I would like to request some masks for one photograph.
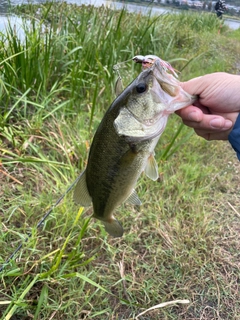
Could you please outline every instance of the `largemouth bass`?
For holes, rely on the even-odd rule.
[[[134,188],[140,175],[144,171],[151,180],[158,180],[158,167],[154,157],[154,149],[166,125],[169,114],[174,112],[193,103],[194,99],[179,86],[178,80],[168,73],[168,69],[161,59],[155,56],[147,56],[147,58],[138,55],[138,60],[143,66],[143,70],[138,76],[113,102],[105,114],[95,134],[91,145],[86,169],[81,175],[74,191],[74,199],[77,204],[85,207],[93,204],[93,217],[102,221],[107,232],[114,237],[121,237],[123,233],[123,228],[113,215],[115,209],[125,201],[135,205],[141,204]]]

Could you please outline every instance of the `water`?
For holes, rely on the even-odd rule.
[[[106,0],[67,0],[68,3],[81,5],[82,4],[91,4],[97,7],[98,6],[105,5],[114,9],[123,9],[123,5],[128,11],[133,12],[142,12],[144,15],[151,11],[155,14],[160,14],[173,11],[174,10],[168,9],[155,7],[137,5],[135,4],[124,4],[120,2],[114,2]],[[22,40],[24,39],[24,32],[22,26],[22,18],[15,16],[7,13],[11,13],[11,4],[12,5],[18,5],[26,3],[29,3],[29,0],[11,0],[9,5],[9,0],[0,0],[0,32],[4,32],[9,22],[14,27],[19,38]],[[42,3],[46,2],[46,0],[33,0],[32,3]]]
[[[161,14],[169,12],[173,12],[177,13],[178,11],[173,9],[160,7],[154,7],[154,5],[148,5],[144,6],[142,5],[118,2],[114,2],[106,0],[66,0],[68,3],[81,5],[82,4],[91,4],[95,6],[99,6],[104,5],[108,6],[114,9],[121,9],[124,7],[131,12],[141,12],[145,15],[151,11],[152,14]],[[25,3],[29,3],[29,0],[0,0],[0,32],[4,32],[7,22],[8,18],[12,25],[16,26],[16,29],[20,37],[24,36],[21,27],[21,19],[17,17],[13,16],[7,16],[7,12],[11,12],[11,6],[9,6],[9,1],[12,5],[16,5]],[[240,21],[232,19],[224,19],[224,23],[232,29],[237,30],[240,26]],[[47,2],[44,0],[33,0],[32,3],[42,3]],[[61,2],[61,0],[58,1]]]
[[[0,0],[0,32],[4,32],[6,30],[6,26],[8,26],[10,21],[10,23],[12,27],[13,25],[17,35],[18,35],[19,39],[24,40],[24,32],[22,28],[23,23],[21,18],[13,15],[8,14],[11,12],[11,5],[16,5],[20,4],[29,3],[29,1],[25,0],[10,0],[12,1],[4,0]],[[34,3],[43,3],[46,1],[44,0],[34,0]],[[28,23],[27,21],[26,24]]]
[[[226,25],[228,25],[231,29],[236,30],[239,28],[240,28],[240,21],[238,20],[230,19],[226,19],[224,20]]]
[[[3,16],[7,14],[9,10],[11,5],[16,6],[14,5],[26,4],[30,2],[31,1],[25,0],[0,0],[0,15]],[[33,3],[42,3],[47,2],[44,0],[34,0]],[[9,5],[10,2],[10,7]]]
[[[109,6],[109,7],[117,9],[121,9],[125,7],[131,12],[138,12],[147,13],[151,10],[155,13],[163,13],[172,11],[174,10],[168,9],[155,7],[151,5],[147,6],[144,6],[136,4],[126,4],[119,2],[114,2],[110,0],[66,0],[67,3],[72,4],[79,4],[77,5],[85,4],[89,4],[93,5],[97,7],[103,5]],[[0,15],[6,15],[8,11],[11,11],[9,5],[9,1],[7,0],[0,0]],[[11,5],[18,5],[28,3],[31,1],[27,0],[10,0]],[[46,2],[46,0],[32,0],[32,3],[42,3]],[[61,2],[61,0],[57,0],[57,2]]]

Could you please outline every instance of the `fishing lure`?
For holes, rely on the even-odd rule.
[[[159,61],[161,66],[166,72],[169,71],[177,78],[178,78],[178,76],[175,71],[177,71],[171,65],[171,64],[166,61],[165,61],[154,55],[146,55],[148,56],[137,55],[132,58],[133,61],[137,63],[141,63],[144,70],[145,69],[150,68],[154,63],[157,59]]]

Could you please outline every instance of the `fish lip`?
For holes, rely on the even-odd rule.
[[[152,70],[153,68],[153,75],[161,87],[163,83],[170,85],[171,87],[180,88],[185,96],[188,97],[189,101],[189,105],[193,104],[198,98],[198,96],[189,94],[188,92],[184,91],[180,85],[180,81],[176,78],[175,73],[170,70],[173,74],[168,73],[161,64],[161,60],[157,59],[156,59],[151,67]],[[164,113],[167,115],[171,114],[174,112],[165,110]],[[173,98],[175,97],[173,96],[172,96],[167,92],[163,89],[163,91],[164,91]],[[150,56],[152,55],[148,56],[153,59],[157,56]],[[175,111],[180,109],[185,107],[181,107],[180,108],[173,110]],[[178,96],[178,92],[175,96],[176,97]]]

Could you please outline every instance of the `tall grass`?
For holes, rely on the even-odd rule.
[[[6,266],[1,276],[2,285],[0,291],[0,316],[4,319],[15,317],[26,319],[132,319],[144,309],[165,301],[180,299],[191,299],[189,307],[172,307],[161,311],[161,319],[203,319],[203,313],[214,319],[214,311],[223,313],[223,319],[237,319],[237,303],[231,303],[234,299],[233,288],[229,284],[237,274],[236,245],[234,241],[228,243],[233,254],[227,278],[222,272],[221,248],[219,234],[226,238],[230,229],[221,229],[212,214],[212,207],[207,197],[216,178],[222,180],[224,175],[217,175],[213,157],[219,154],[217,145],[212,145],[212,153],[208,155],[206,143],[192,138],[192,131],[182,126],[176,116],[172,117],[156,151],[160,175],[158,183],[153,183],[141,178],[138,188],[138,193],[144,204],[142,209],[123,207],[117,213],[126,230],[124,239],[109,239],[100,224],[89,220],[90,209],[84,212],[73,204],[71,194],[67,195],[59,206],[54,209],[40,231],[36,228],[37,223],[67,188],[85,166],[90,143],[95,130],[103,114],[114,98],[115,76],[112,65],[129,59],[138,54],[155,54],[172,63],[175,68],[181,71],[181,80],[207,72],[228,71],[234,64],[234,55],[228,53],[232,42],[223,35],[230,32],[223,26],[219,34],[220,22],[211,14],[195,14],[163,15],[153,17],[131,14],[125,10],[115,11],[105,7],[77,6],[64,3],[47,3],[39,6],[30,5],[18,7],[17,12],[23,15],[24,40],[19,38],[10,23],[5,34],[0,34],[0,90],[1,94],[0,113],[0,177],[2,181],[0,191],[0,217],[2,225],[0,232],[0,264],[4,261],[19,244],[23,242],[23,250]],[[120,70],[125,86],[140,72],[139,67],[128,61]],[[154,310],[146,319],[157,319],[159,311]],[[229,219],[227,225],[234,225],[235,217]],[[222,211],[218,209],[219,219],[224,222]],[[220,303],[219,292],[227,296]],[[221,172],[226,172],[222,161],[220,161]],[[31,234],[29,241],[25,242],[26,234]],[[232,240],[235,229],[230,230]],[[212,306],[211,313],[205,306]]]
[[[211,15],[203,14],[198,16],[186,14],[176,15],[172,21],[171,15],[165,15],[154,17],[130,14],[123,10],[117,12],[102,6],[97,9],[92,6],[82,6],[80,11],[76,6],[69,6],[65,3],[59,4],[50,3],[39,8],[35,6],[23,7],[22,11],[25,11],[27,21],[22,25],[26,35],[25,41],[21,41],[15,33],[13,26],[9,25],[6,34],[0,38],[1,46],[5,49],[0,51],[1,67],[1,88],[4,114],[24,93],[29,100],[25,106],[21,101],[17,102],[18,109],[30,112],[39,112],[45,116],[57,103],[60,112],[65,111],[70,112],[76,109],[81,110],[85,108],[80,102],[87,97],[92,90],[98,92],[105,91],[105,96],[109,97],[112,93],[114,74],[111,69],[116,62],[127,60],[137,54],[141,54],[155,52],[164,59],[173,60],[183,59],[183,53],[186,60],[180,63],[180,69],[184,68],[187,59],[196,59],[201,54],[212,55],[211,47],[202,48],[202,37],[196,36],[202,33],[204,37],[209,30],[214,33],[219,29],[220,22]],[[128,68],[126,82],[132,79],[132,67]],[[107,108],[101,102],[97,108]],[[192,46],[193,50],[186,52]],[[51,104],[50,108],[45,107]]]

